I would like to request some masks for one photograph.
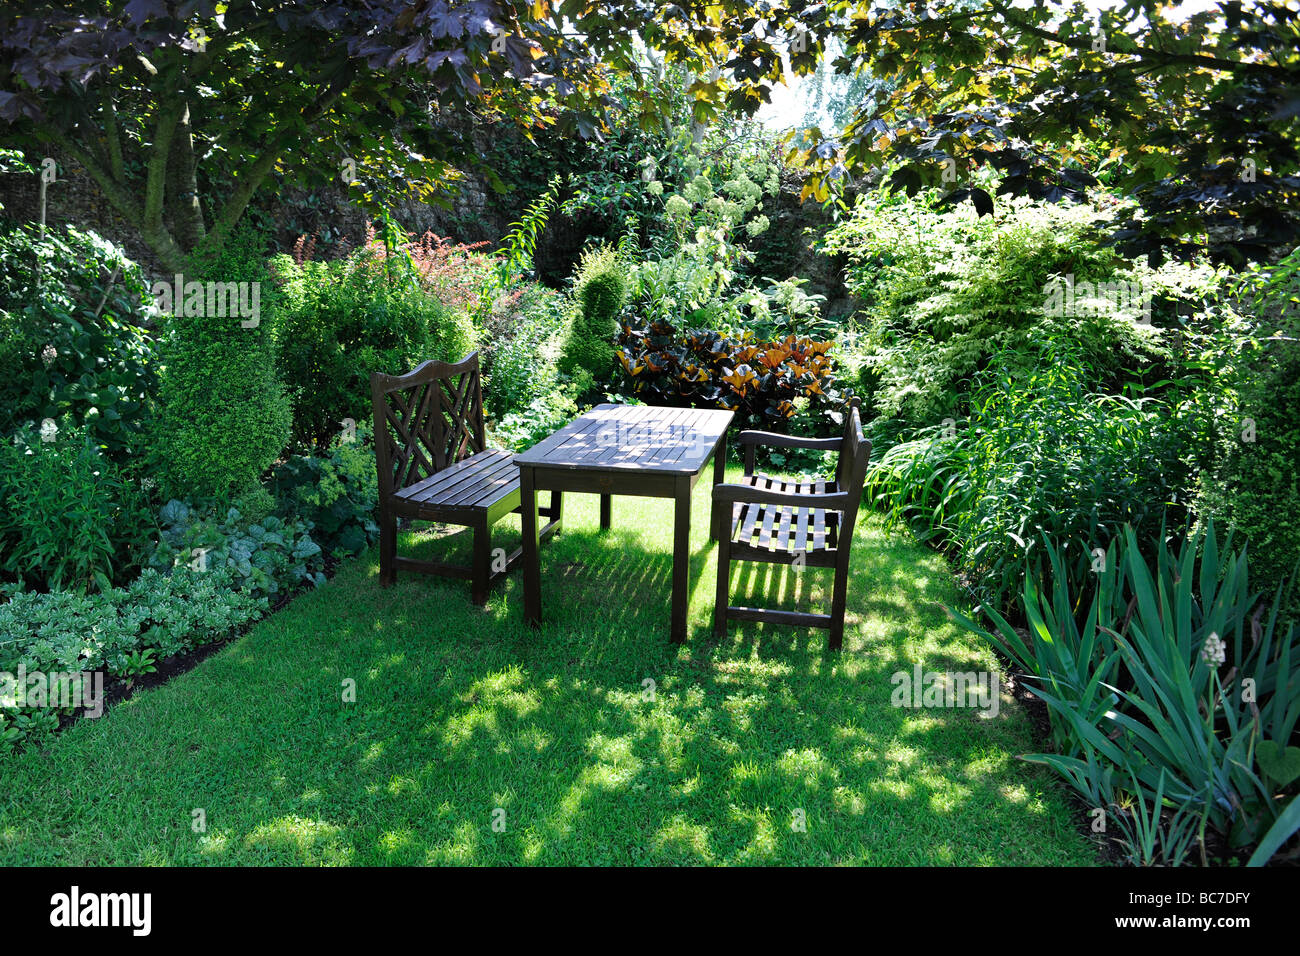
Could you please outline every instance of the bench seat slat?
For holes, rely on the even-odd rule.
[[[519,488],[518,470],[508,453],[494,450],[490,450],[472,455],[399,492],[395,496],[399,501],[431,507],[486,507]]]

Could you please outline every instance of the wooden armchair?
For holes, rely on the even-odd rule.
[[[862,432],[858,398],[846,409],[844,432],[841,438],[813,439],[756,431],[742,431],[737,439],[744,448],[745,478],[741,484],[717,484],[713,490],[713,519],[719,531],[718,573],[714,623],[715,637],[724,637],[728,619],[762,621],[830,629],[829,648],[836,651],[842,644],[850,549],[871,447]],[[728,594],[731,561],[750,561],[835,569],[831,613],[821,614],[732,606]],[[835,478],[831,481],[785,482],[754,473],[754,450],[757,445],[839,451]],[[726,512],[730,508],[732,526],[727,531]]]
[[[486,604],[489,589],[515,566],[523,554],[519,547],[494,572],[490,528],[500,517],[520,509],[519,473],[510,453],[486,448],[482,403],[479,358],[476,351],[457,363],[426,361],[406,375],[371,374],[371,385],[380,498],[380,581],[385,587],[394,583],[397,568],[470,579],[473,603]],[[473,528],[473,549],[470,567],[401,557],[396,554],[397,518],[442,522]],[[562,493],[552,491],[550,507],[537,509],[550,520],[540,534],[543,540],[555,532],[561,524]]]

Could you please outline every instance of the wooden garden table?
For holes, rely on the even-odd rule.
[[[526,621],[537,626],[542,616],[538,537],[537,492],[545,490],[600,494],[600,528],[611,527],[611,495],[670,498],[674,501],[674,529],[671,618],[671,637],[676,644],[685,640],[688,598],[690,495],[711,456],[714,461],[713,484],[722,482],[725,466],[726,430],[733,417],[732,411],[605,404],[593,408],[513,460],[519,466],[523,541],[524,610]],[[729,518],[720,509],[711,521],[710,538],[729,532],[713,523]]]

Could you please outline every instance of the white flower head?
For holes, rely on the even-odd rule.
[[[55,440],[59,429],[55,421],[51,418],[47,418],[42,421],[40,432],[40,437],[43,442],[51,442]]]
[[[53,345],[47,344],[41,351],[40,356],[42,361],[47,368],[57,359],[58,355],[57,349]]]
[[[1217,633],[1212,632],[1206,639],[1202,647],[1201,656],[1207,662],[1217,667],[1226,661],[1226,644]]]

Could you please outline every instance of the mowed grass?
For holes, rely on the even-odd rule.
[[[402,573],[394,589],[378,588],[376,551],[346,564],[329,584],[299,599],[196,668],[56,737],[49,749],[0,760],[0,864],[1020,864],[1077,865],[1097,862],[1062,790],[1046,771],[1015,758],[1033,747],[1027,717],[1006,694],[994,719],[971,709],[912,710],[891,706],[891,674],[920,662],[931,671],[993,668],[993,655],[948,620],[941,606],[958,595],[941,558],[867,520],[856,537],[844,652],[826,652],[826,632],[736,623],[720,645],[711,635],[716,548],[707,540],[708,480],[694,496],[690,640],[679,648],[668,642],[672,506],[667,501],[615,498],[613,530],[599,533],[595,497],[567,496],[565,530],[543,553],[544,627],[525,626],[519,573],[495,590],[486,610],[470,604],[467,583]],[[831,572],[749,566],[732,581],[752,599],[789,607],[827,598]],[[402,538],[407,551],[465,556],[466,534],[413,533]],[[511,516],[501,543],[517,544],[517,518]],[[356,702],[344,702],[346,681],[355,681]]]

